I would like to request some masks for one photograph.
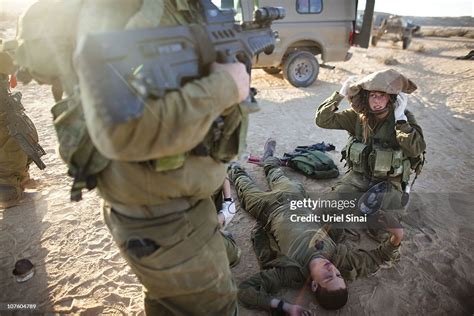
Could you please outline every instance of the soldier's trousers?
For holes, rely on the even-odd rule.
[[[7,123],[0,118],[0,185],[5,185],[13,187],[17,190],[18,198],[22,191],[21,183],[28,178],[28,167],[31,162],[19,145],[17,141],[9,135],[6,125]]]
[[[264,168],[267,181],[271,191],[262,191],[248,175],[245,171],[239,168],[232,169],[229,174],[230,179],[234,184],[241,206],[257,219],[263,225],[267,224],[272,213],[277,209],[286,205],[292,200],[297,200],[304,199],[307,195],[303,186],[300,182],[292,180],[287,177],[279,166],[279,161],[275,158],[271,157],[265,160]]]
[[[218,228],[216,211],[211,198],[201,200],[194,206],[185,211],[157,218],[139,219],[131,218],[118,213],[106,205],[104,209],[105,221],[120,249],[122,255],[145,288],[145,308],[147,315],[237,315],[236,287],[231,275],[228,258],[221,233]]]

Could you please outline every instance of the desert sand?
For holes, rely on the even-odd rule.
[[[248,153],[259,155],[267,137],[274,137],[277,141],[277,156],[298,146],[324,141],[335,144],[336,151],[329,153],[344,171],[343,163],[339,163],[340,151],[348,137],[345,132],[320,129],[314,125],[314,113],[317,106],[334,91],[339,90],[341,82],[350,75],[362,76],[390,66],[411,78],[419,87],[409,98],[409,107],[423,128],[427,146],[427,163],[414,188],[414,196],[409,212],[402,217],[402,223],[406,230],[401,259],[393,268],[379,271],[376,275],[349,283],[349,303],[337,315],[471,315],[474,311],[474,196],[474,164],[472,159],[474,135],[474,61],[454,60],[474,49],[473,38],[414,38],[411,48],[403,51],[401,45],[384,40],[369,49],[352,48],[353,57],[349,62],[333,63],[335,70],[321,69],[318,80],[309,88],[294,88],[284,81],[280,75],[271,76],[258,69],[253,72],[253,84],[259,91],[260,112],[252,115],[248,137]],[[35,312],[49,314],[82,314],[86,315],[109,314],[143,315],[143,298],[141,285],[120,256],[102,219],[99,196],[94,192],[86,193],[80,203],[69,202],[70,179],[56,151],[58,145],[49,110],[54,102],[49,87],[32,84],[16,88],[23,93],[23,103],[38,129],[41,144],[48,153],[44,158],[47,168],[42,172],[32,165],[31,176],[36,180],[36,188],[27,190],[23,204],[0,212],[0,302],[37,304]],[[241,263],[232,270],[237,284],[259,270],[250,241],[250,232],[255,222],[244,210],[240,209],[229,226],[242,250]],[[34,263],[36,272],[32,279],[24,283],[16,283],[12,273],[15,261],[26,257]],[[290,176],[303,182],[309,191],[326,192],[336,180],[315,181],[288,170]],[[262,168],[242,162],[262,188],[266,188]],[[309,307],[319,315],[337,314],[323,310],[307,296],[303,295],[301,304]],[[14,36],[13,23],[0,23],[0,37]],[[362,234],[361,246],[369,249],[377,245]],[[240,308],[241,315],[261,315],[265,314]],[[288,291],[280,293],[290,300],[295,299],[297,292]],[[1,316],[8,313],[0,309]]]

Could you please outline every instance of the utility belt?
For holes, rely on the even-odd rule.
[[[410,173],[410,160],[403,154],[402,150],[398,149],[386,148],[378,144],[368,145],[355,140],[351,140],[346,149],[346,157],[348,165],[352,170],[361,173],[380,179],[386,179],[400,177],[402,182],[406,183],[409,181]]]
[[[115,203],[111,203],[112,210],[124,216],[134,219],[148,219],[162,217],[172,214],[178,213],[185,212],[189,210],[199,203],[202,199],[192,198],[176,198],[162,204],[156,205],[132,206]]]

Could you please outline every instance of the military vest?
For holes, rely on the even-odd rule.
[[[389,115],[375,130],[370,132],[367,142],[363,143],[363,137],[362,124],[358,115],[356,122],[355,135],[350,138],[346,148],[346,157],[349,168],[356,172],[362,173],[368,176],[381,179],[385,179],[402,175],[403,181],[407,184],[410,172],[410,161],[402,151],[396,139],[394,114],[392,110]]]

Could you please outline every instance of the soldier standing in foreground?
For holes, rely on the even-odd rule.
[[[142,113],[134,119],[120,124],[110,124],[99,114],[104,108],[98,98],[92,97],[109,91],[94,91],[95,86],[80,65],[73,66],[73,52],[80,39],[90,33],[137,29],[203,22],[198,1],[173,0],[159,1],[122,0],[104,1],[86,0],[81,2],[64,2],[42,1],[35,3],[22,17],[19,24],[17,63],[41,82],[51,84],[59,80],[67,97],[55,105],[52,110],[60,144],[60,156],[67,162],[70,174],[75,176],[71,198],[78,201],[81,197],[81,189],[97,187],[105,200],[104,213],[105,220],[122,254],[145,288],[145,310],[148,315],[237,315],[236,287],[232,279],[227,257],[211,195],[223,182],[226,166],[219,157],[234,157],[242,139],[241,129],[246,123],[239,104],[249,94],[249,76],[243,64],[212,64],[206,76],[189,82],[176,91],[168,92],[160,99],[148,99]],[[215,120],[220,117],[223,123],[216,134]],[[226,140],[214,137],[219,134],[228,136]],[[212,155],[201,150],[206,147]]]

